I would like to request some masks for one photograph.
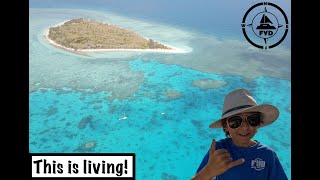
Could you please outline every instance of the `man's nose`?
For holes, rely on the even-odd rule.
[[[249,128],[250,125],[249,124],[246,118],[244,118],[242,123],[241,126],[241,127],[245,128]]]

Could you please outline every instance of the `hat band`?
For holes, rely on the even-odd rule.
[[[222,116],[225,115],[225,114],[235,110],[241,109],[249,107],[252,107],[254,105],[244,105],[236,107],[235,107],[228,110],[222,114]]]

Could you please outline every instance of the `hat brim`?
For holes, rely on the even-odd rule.
[[[276,121],[279,115],[279,110],[274,106],[267,104],[262,104],[260,105],[259,105],[247,108],[236,110],[226,114],[219,119],[209,125],[209,128],[222,128],[222,122],[220,122],[224,119],[239,113],[252,112],[261,112],[263,115],[262,120],[260,126],[261,127],[268,125]]]

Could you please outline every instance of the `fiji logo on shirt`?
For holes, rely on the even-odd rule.
[[[253,168],[258,171],[259,171],[265,168],[265,161],[259,158],[257,158],[251,161],[251,168]]]

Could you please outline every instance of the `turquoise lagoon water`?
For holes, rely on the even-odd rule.
[[[189,179],[194,174],[210,145],[212,138],[219,139],[224,137],[222,130],[212,130],[207,127],[213,120],[220,118],[224,95],[236,88],[246,88],[252,92],[258,103],[271,103],[280,109],[280,118],[270,126],[261,128],[254,138],[271,147],[276,151],[290,180],[291,178],[291,91],[290,68],[291,50],[286,47],[281,47],[267,52],[254,49],[244,40],[237,37],[222,40],[219,34],[214,35],[169,24],[155,23],[150,19],[141,19],[115,14],[114,12],[77,9],[62,10],[61,3],[59,8],[30,7],[29,43],[30,47],[29,64],[30,69],[29,80],[30,87],[29,94],[29,152],[40,153],[60,152],[65,153],[136,153],[136,179]],[[103,53],[75,54],[53,47],[45,40],[44,35],[47,28],[68,19],[83,16],[112,22],[132,29],[147,36],[185,50],[183,54],[139,53]],[[213,80],[218,82],[214,87],[201,88],[194,83],[200,80]],[[91,149],[82,146],[90,141],[95,143]]]

